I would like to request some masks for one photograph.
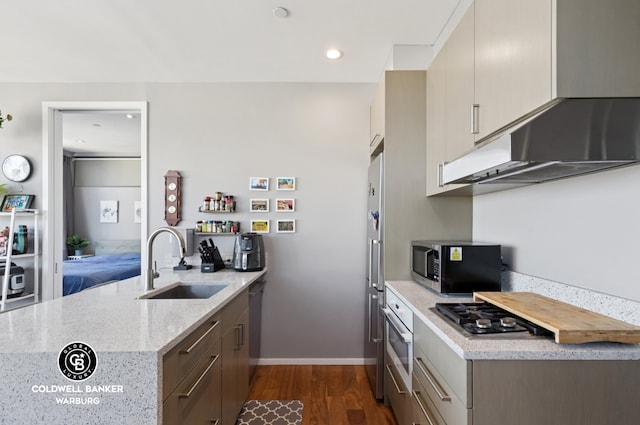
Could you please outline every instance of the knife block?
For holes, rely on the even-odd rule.
[[[211,273],[225,268],[225,265],[217,247],[213,247],[212,254],[214,262],[212,263],[201,263],[201,273]]]

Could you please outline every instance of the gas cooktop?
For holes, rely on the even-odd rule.
[[[485,302],[475,302],[471,303],[437,303],[435,309],[452,322],[454,326],[472,335],[507,334],[515,337],[517,333],[523,333],[523,335],[544,336],[549,336],[553,334],[546,329],[513,314],[505,310]]]

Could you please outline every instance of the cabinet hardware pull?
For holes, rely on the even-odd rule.
[[[210,424],[213,425],[219,425],[219,419],[213,419],[215,420],[210,420]]]
[[[212,361],[201,375],[196,381],[193,385],[186,393],[179,394],[177,395],[181,398],[186,398],[190,397],[192,393],[196,390],[200,383],[204,378],[217,361],[219,357],[219,355],[215,355]]]
[[[438,187],[442,187],[444,186],[443,179],[443,168],[445,164],[445,162],[442,162],[438,164],[437,177],[437,185]]]
[[[471,124],[470,133],[473,134],[478,134],[479,132],[479,111],[480,105],[478,104],[473,104],[471,108]]]
[[[435,425],[434,422],[430,416],[429,412],[423,404],[420,398],[421,392],[416,390],[413,391],[414,398],[423,414],[426,418],[429,423],[429,425]]]
[[[241,349],[241,348],[244,344],[244,323],[240,323],[235,326],[236,345],[235,349],[236,351]]]
[[[219,321],[215,321],[209,329],[197,340],[188,348],[185,350],[180,350],[179,354],[190,354],[191,351],[209,334],[217,327],[220,322]]]
[[[451,401],[451,397],[442,389],[442,387],[428,369],[422,358],[416,357],[416,362],[420,370],[426,378],[437,394],[441,401]]]
[[[408,391],[401,390],[389,365],[388,364],[384,366],[387,368],[392,380],[392,382],[394,385],[398,394],[406,394],[407,392]]]

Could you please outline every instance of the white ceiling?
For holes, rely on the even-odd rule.
[[[213,0],[34,0],[16,1],[0,0],[0,56],[0,82],[227,82],[231,81],[326,82],[377,82],[394,45],[433,45],[461,0],[234,0],[224,2]],[[343,59],[331,62],[322,53],[329,47],[337,47],[344,52]],[[271,11],[280,5],[290,11],[288,18],[276,18]]]
[[[394,45],[429,46],[435,44],[446,25],[463,0],[236,0],[222,2],[215,0],[31,0],[11,2],[0,0],[0,82],[360,82],[377,83],[388,62]],[[139,127],[133,128],[136,120],[123,121],[122,114],[104,114],[72,113],[65,117],[64,128],[65,150],[76,155],[139,155]],[[344,56],[336,61],[325,59],[324,52],[330,46],[344,51]],[[275,7],[284,7],[290,12],[287,18],[278,18],[272,13]]]

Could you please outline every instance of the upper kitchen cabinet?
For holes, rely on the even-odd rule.
[[[434,59],[427,74],[427,195],[435,195],[461,188],[466,185],[442,185],[441,178],[442,167],[444,163],[452,160],[473,149],[475,137],[471,130],[471,108],[474,102],[474,8],[472,4],[450,37]]]
[[[552,0],[475,0],[475,99],[473,103],[473,124],[476,140],[480,140],[502,127],[539,107],[551,100],[552,90],[551,69],[552,47],[551,43],[552,31]]]
[[[373,155],[382,148],[382,143],[385,133],[385,103],[386,73],[379,84],[372,104],[370,108],[370,154]]]
[[[640,3],[636,0],[615,0],[604,2],[600,0],[475,0],[475,111],[476,141],[480,141],[504,127],[541,109],[557,98],[627,97],[640,95],[640,78],[636,75],[640,65],[640,52],[631,40],[640,40]]]
[[[637,71],[640,67],[640,51],[631,40],[640,40],[640,0],[613,0],[606,2],[598,0],[475,0],[444,45],[445,65],[439,65],[437,56],[430,68],[443,66],[445,70],[445,113],[444,142],[435,142],[431,136],[426,143],[444,144],[447,148],[441,158],[428,160],[427,175],[438,175],[442,162],[450,162],[495,138],[508,129],[567,98],[640,97],[640,79]],[[469,186],[450,185],[434,187],[428,183],[428,195],[440,194],[457,195],[473,194]],[[440,126],[441,118],[428,118],[428,128]]]

